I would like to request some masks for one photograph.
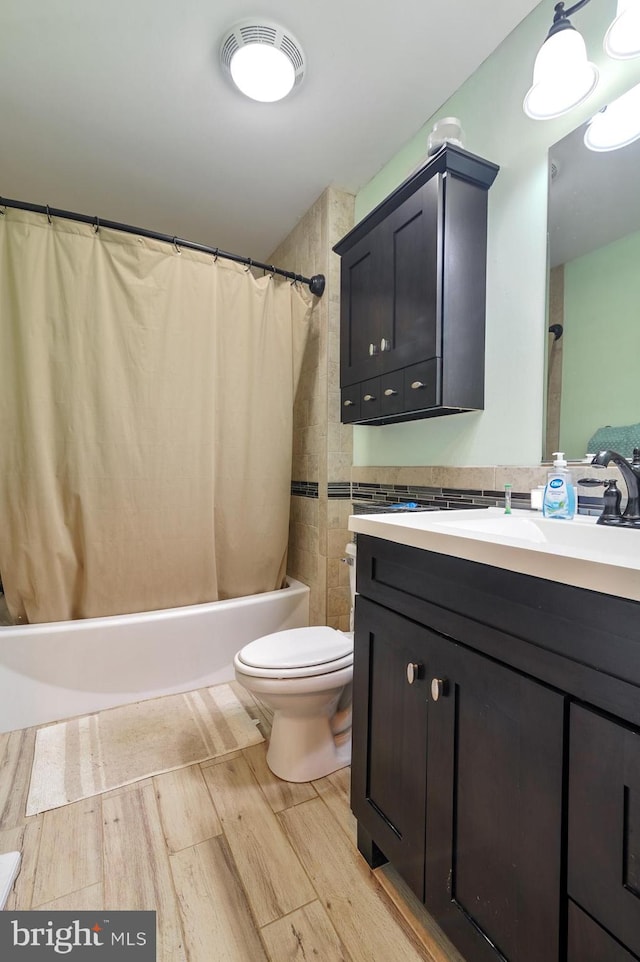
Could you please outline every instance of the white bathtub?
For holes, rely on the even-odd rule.
[[[270,632],[309,625],[309,587],[288,577],[286,588],[233,600],[134,614],[56,623],[0,627],[0,733],[164,695],[222,683],[234,679],[233,656],[244,644]]]

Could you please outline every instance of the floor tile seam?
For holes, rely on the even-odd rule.
[[[171,889],[176,919],[180,928],[182,947],[186,959],[187,953],[185,933],[185,926],[176,884],[171,865],[171,860],[168,851],[155,790],[152,785],[152,791],[153,803],[158,824],[163,841],[161,848],[163,853]],[[157,927],[160,923],[158,903],[158,892],[154,879],[153,887]],[[145,830],[144,834],[146,851],[153,852],[153,847],[149,834]],[[106,869],[106,860],[103,853],[103,863]],[[105,888],[106,886],[106,875],[105,877]]]
[[[281,808],[275,809],[270,801],[266,791],[257,777],[248,758],[245,753],[255,746],[251,746],[241,750],[242,755],[246,762],[260,790],[263,797],[266,801],[274,815],[278,815],[280,812],[287,811],[307,801],[314,800],[318,793],[312,782],[304,783],[311,785],[315,793],[314,797],[310,799],[301,799],[300,801],[294,802],[290,805],[286,805]]]
[[[268,811],[272,814],[276,821],[283,840],[289,848],[293,856],[297,862],[303,874],[307,879],[313,891],[317,896],[317,891],[304,866],[295,848],[289,838],[280,821],[279,814],[273,811],[267,800],[265,799]],[[236,872],[236,875],[241,884],[253,917],[256,930],[260,929],[257,918],[252,908],[248,893],[238,867],[230,840],[225,832],[224,823],[217,808],[216,809],[223,830],[223,834],[227,846],[232,857]],[[251,777],[258,788],[261,795],[265,798],[260,785],[253,771],[248,763],[243,759],[249,770]],[[296,906],[289,911],[294,911],[300,906]],[[269,921],[276,921],[279,916]],[[210,796],[212,794],[208,785],[209,791]],[[315,801],[315,799],[310,799],[309,801]]]
[[[325,794],[318,792],[318,796],[322,801],[325,806],[340,829],[346,836],[351,845],[354,845],[354,840],[348,829],[343,824],[326,800]],[[351,811],[350,807],[348,811]]]
[[[298,911],[317,902],[321,907],[326,919],[340,946],[343,957],[342,962],[352,962],[353,957],[348,951],[343,940],[335,926],[332,918],[327,911],[325,903],[313,885],[316,898],[305,903],[301,906],[288,912],[280,918],[265,924],[260,931],[284,919]],[[281,960],[273,958],[267,951],[268,958],[273,962],[281,962]]]

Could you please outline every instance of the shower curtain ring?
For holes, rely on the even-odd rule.
[[[276,272],[276,269],[274,265],[271,265],[270,270],[270,278],[272,279],[274,276]]]
[[[175,235],[172,242],[175,250],[177,254],[181,254],[182,252],[177,242],[177,238]]]
[[[98,234],[100,229],[100,223],[97,214],[94,218],[93,227],[94,234]]]
[[[0,199],[0,215],[5,215],[6,213],[7,208],[3,198],[1,196]]]
[[[213,260],[214,264],[217,263],[218,258],[218,254],[219,248],[215,248],[214,252],[213,253]]]
[[[253,265],[253,262],[251,258],[247,258],[247,262],[246,260],[247,265],[245,268],[245,272],[249,272]]]
[[[49,205],[46,205],[46,214],[48,221],[48,222],[51,226],[52,223],[52,217],[50,211]]]

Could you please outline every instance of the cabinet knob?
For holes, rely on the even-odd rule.
[[[379,350],[378,346],[374,343],[370,343],[369,348],[369,354],[370,356],[374,356],[378,354]]]
[[[395,390],[390,388],[386,388],[383,394],[387,397],[395,396],[399,393]]]
[[[364,401],[367,402],[375,401],[376,400],[375,396],[370,394],[366,394],[363,398]]]
[[[411,382],[411,389],[418,390],[418,389],[422,389],[426,387],[425,383],[419,380],[418,380]]]
[[[409,684],[413,684],[420,676],[422,671],[422,665],[418,663],[413,663],[409,662],[406,669],[407,680]]]
[[[343,407],[344,405],[346,407],[353,406],[354,402],[354,401],[350,399],[346,399],[343,403]]]
[[[431,682],[431,695],[434,702],[437,702],[441,697],[445,697],[448,693],[448,681],[445,679],[433,678]]]
[[[380,344],[380,350],[383,352],[387,352],[391,350],[391,341],[383,337]]]

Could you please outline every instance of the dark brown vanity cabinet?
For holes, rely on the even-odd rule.
[[[382,423],[483,408],[484,401],[484,347],[487,193],[499,168],[455,147],[447,146],[431,159],[359,223],[334,249],[341,257],[341,406],[343,422]]]
[[[358,820],[358,847],[372,866],[390,859],[468,962],[634,962],[640,955],[640,604],[359,534],[354,666],[352,807]]]

